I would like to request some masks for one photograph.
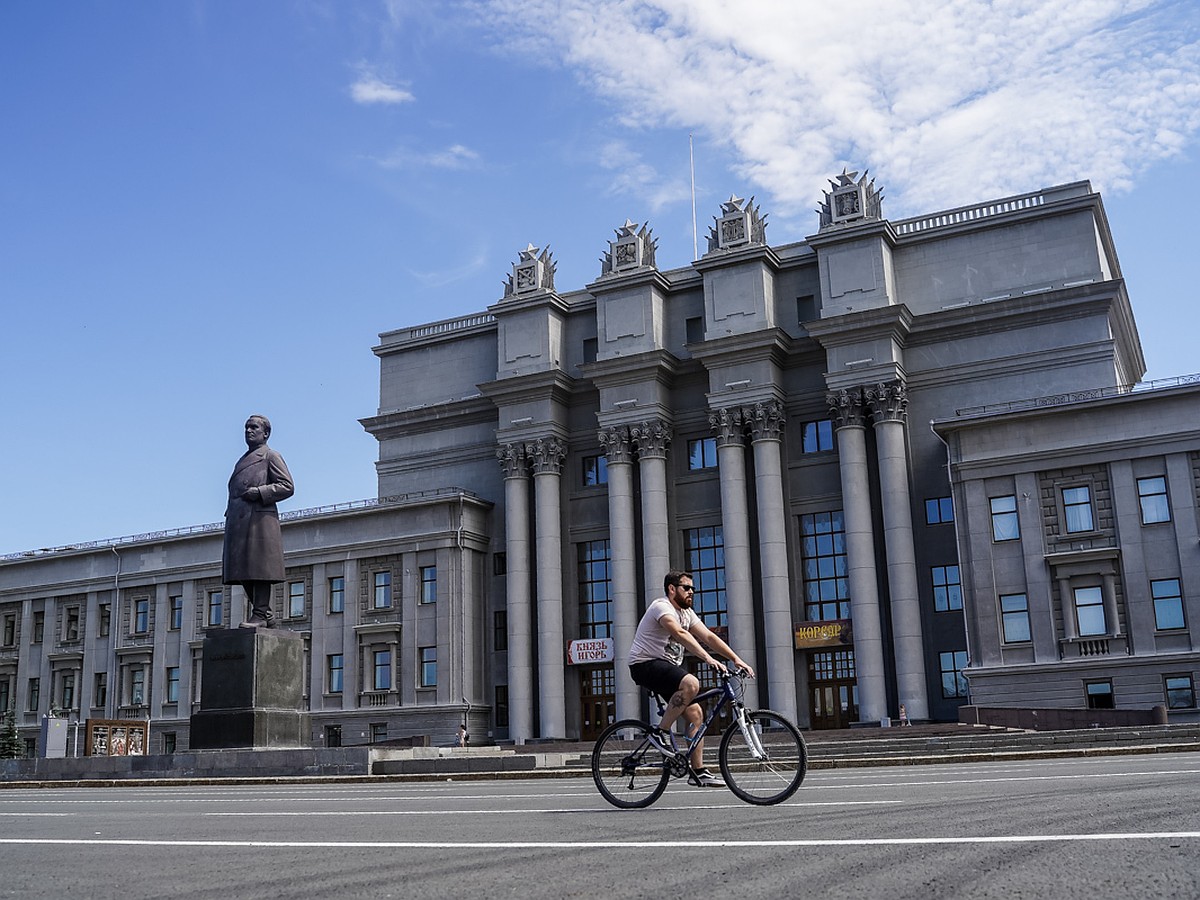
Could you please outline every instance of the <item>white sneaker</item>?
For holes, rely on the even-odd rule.
[[[716,775],[707,769],[701,769],[689,775],[688,783],[693,786],[723,788],[727,786],[720,776]]]

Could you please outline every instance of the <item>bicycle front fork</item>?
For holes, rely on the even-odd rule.
[[[747,712],[744,706],[738,706],[735,715],[735,721],[752,755],[757,762],[764,759],[766,755],[758,733],[748,720]]]

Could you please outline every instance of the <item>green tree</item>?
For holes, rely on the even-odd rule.
[[[0,727],[0,759],[7,759],[24,757],[24,745],[19,735],[13,710],[9,709],[4,713],[3,723]]]

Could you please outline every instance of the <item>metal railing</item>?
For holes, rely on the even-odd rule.
[[[0,561],[16,561],[64,552],[94,550],[198,535],[221,533],[224,529],[224,522],[156,531],[100,540],[0,555]],[[280,521],[294,521],[341,512],[381,507],[445,496],[449,497],[462,495],[478,499],[478,494],[459,488],[447,487],[376,498],[353,501],[280,513]]]
[[[1130,394],[1170,389],[1189,385],[1200,384],[1200,374],[1191,374],[1127,385],[1120,385],[1082,390],[987,405],[955,409],[955,415],[959,417],[983,416],[1034,409],[1063,406]]]

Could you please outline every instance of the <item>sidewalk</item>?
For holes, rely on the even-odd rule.
[[[590,777],[591,742],[550,742],[534,744],[461,748],[393,748],[364,746],[327,749],[194,751],[159,756],[0,760],[0,788],[137,785],[263,783],[318,781],[370,782],[567,777]],[[1200,724],[1032,732],[953,724],[805,732],[810,769],[952,763],[1089,756],[1200,751]]]

